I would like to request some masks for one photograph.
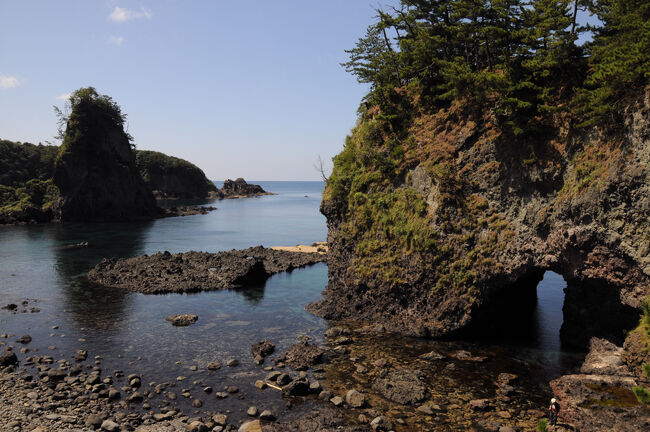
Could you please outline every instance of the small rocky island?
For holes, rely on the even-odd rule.
[[[267,195],[274,195],[273,193],[265,191],[260,185],[247,183],[243,178],[237,178],[236,180],[226,179],[222,188],[210,193],[209,197],[223,199],[231,199],[253,197]]]
[[[125,259],[105,259],[94,267],[88,274],[88,280],[109,287],[114,287],[147,294],[182,293],[240,288],[263,282],[273,274],[298,268],[324,261],[326,255],[319,253],[291,252],[258,246],[245,249],[217,253],[197,252],[190,252],[173,254],[166,252]]]

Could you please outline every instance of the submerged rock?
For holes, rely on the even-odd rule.
[[[373,389],[387,399],[405,405],[414,405],[426,399],[427,395],[427,389],[418,372],[406,369],[391,370],[382,378],[376,379],[373,385]]]
[[[264,362],[264,358],[273,353],[275,349],[275,345],[271,342],[267,340],[263,340],[252,345],[251,348],[251,352],[255,359],[256,364],[261,364]]]
[[[192,314],[182,314],[180,315],[175,315],[166,317],[165,320],[171,322],[175,326],[188,326],[197,322],[198,320],[198,315]]]

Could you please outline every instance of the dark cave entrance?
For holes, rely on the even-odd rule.
[[[550,270],[535,270],[514,284],[494,288],[476,315],[471,332],[485,341],[529,347],[548,352],[573,351],[587,351],[591,337],[601,337],[620,345],[624,341],[626,332],[638,325],[639,311],[619,301],[619,288],[596,281],[581,282],[566,280],[562,275]]]

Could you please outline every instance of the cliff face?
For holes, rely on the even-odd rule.
[[[72,98],[72,112],[68,120],[64,139],[55,164],[54,181],[63,198],[61,219],[65,221],[129,220],[153,218],[158,215],[160,211],[151,192],[142,179],[136,165],[135,154],[130,142],[130,138],[123,130],[124,119],[115,103],[106,96],[100,96],[91,88],[75,92]]]
[[[136,155],[136,163],[143,178],[156,197],[161,198],[206,198],[212,192],[216,192],[217,188],[205,175],[203,171],[195,165],[187,161],[158,152],[137,150]]]
[[[439,337],[456,335],[488,328],[496,316],[521,308],[545,270],[558,271],[567,281],[562,340],[584,346],[592,335],[622,340],[623,331],[638,324],[638,308],[650,289],[650,99],[647,91],[642,101],[630,107],[620,130],[573,133],[563,120],[537,135],[524,139],[506,136],[493,122],[491,117],[457,105],[433,115],[413,109],[407,133],[396,136],[389,121],[372,109],[365,113],[336,160],[320,209],[328,219],[329,281],[322,301],[309,306],[311,311],[327,318],[358,318],[382,322],[398,332]]]

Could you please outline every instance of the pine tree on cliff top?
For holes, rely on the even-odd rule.
[[[586,124],[595,124],[604,120],[617,121],[616,114],[626,105],[628,96],[639,92],[650,81],[650,3],[646,0],[601,0],[593,2],[590,9],[602,21],[603,25],[594,29],[594,40],[590,47],[591,54],[590,63],[591,70],[586,82],[587,90],[581,94],[578,103],[587,118]]]

